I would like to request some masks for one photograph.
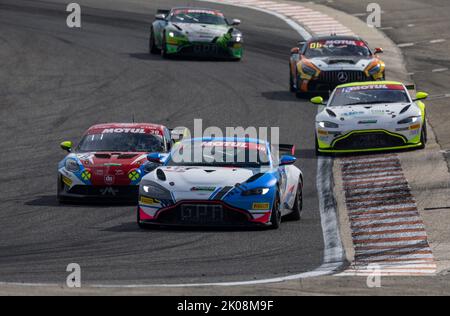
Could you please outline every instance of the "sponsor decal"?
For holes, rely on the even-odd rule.
[[[144,134],[146,133],[145,129],[141,128],[110,128],[112,129],[107,129],[103,130],[102,134],[115,133],[127,133],[140,134]]]
[[[67,177],[63,176],[62,175],[62,180],[65,185],[69,187],[71,187],[73,182],[72,180]]]
[[[111,175],[108,175],[104,177],[104,180],[105,184],[110,185],[114,184],[115,177]]]
[[[87,170],[86,170],[82,172],[81,176],[82,180],[87,181],[89,181],[90,180],[92,176],[90,172]]]
[[[360,91],[377,90],[404,90],[403,86],[399,85],[392,85],[380,84],[376,84],[374,85],[367,85],[359,86],[347,87],[342,89],[342,92],[345,93],[356,91]]]
[[[139,172],[137,170],[133,170],[129,172],[128,176],[131,181],[135,181],[139,180],[140,176],[141,176]]]
[[[349,117],[353,116],[357,116],[364,115],[364,112],[358,111],[355,111],[351,112],[343,113],[342,116]]]
[[[309,44],[309,48],[312,49],[320,49],[324,47],[348,46],[359,46],[363,47],[367,45],[362,41],[348,40],[328,40],[326,41],[320,41],[312,42]]]
[[[235,148],[239,148],[246,149],[255,150],[263,152],[266,152],[266,147],[265,145],[247,142],[230,142],[214,141],[212,142],[204,142],[203,145],[205,147],[214,147]]]
[[[193,187],[192,186],[191,191],[195,192],[193,191],[205,191],[212,192],[216,190],[216,187]]]
[[[254,210],[266,210],[270,209],[270,204],[268,203],[253,203],[252,208]]]
[[[190,9],[182,9],[178,10],[175,10],[173,14],[175,15],[182,14],[205,14],[214,15],[222,17],[225,16],[220,11],[212,10],[191,9]]]
[[[140,199],[140,203],[147,205],[159,205],[161,202],[158,200],[153,198],[141,197]]]

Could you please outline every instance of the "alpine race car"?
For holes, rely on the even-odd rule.
[[[229,58],[235,60],[240,60],[243,55],[243,34],[235,27],[242,23],[238,20],[234,20],[230,22],[226,19],[223,13],[217,10],[198,8],[175,8],[171,10],[158,10],[156,18],[151,27],[149,44],[150,54],[160,54],[164,57],[176,55],[182,55],[196,57],[210,57]]]
[[[330,36],[326,37],[315,37],[302,44],[301,48],[297,47],[292,49],[290,60],[290,88],[291,92],[296,92],[299,97],[309,92],[326,93],[330,93],[337,86],[345,83],[384,80],[385,78],[385,63],[377,56],[384,51],[378,47],[373,53],[365,41],[358,37],[348,36]]]
[[[74,148],[72,142],[68,141],[61,143],[61,147],[70,153],[58,164],[57,197],[60,202],[71,201],[77,199],[97,200],[102,198],[137,202],[140,180],[156,166],[147,160],[148,153],[161,152],[168,152],[173,145],[170,130],[165,126],[149,124],[103,124],[91,127],[84,135],[78,146]]]
[[[151,162],[161,163],[161,166],[144,177],[141,182],[137,221],[138,225],[143,228],[149,225],[170,226],[210,226],[214,227],[229,226],[237,227],[244,226],[254,226],[278,228],[282,219],[300,220],[303,201],[303,174],[294,164],[297,159],[291,155],[279,156],[275,150],[266,142],[254,139],[219,138],[186,139],[176,145],[169,155],[150,154],[148,158]],[[284,144],[283,150],[293,152],[295,147]]]
[[[406,86],[399,82],[377,81],[378,82],[354,83],[338,86],[332,94],[329,101],[325,104],[322,97],[317,97],[310,100],[315,104],[320,105],[319,112],[316,118],[316,153],[334,153],[363,152],[418,148],[424,148],[427,141],[426,107],[422,101],[429,96],[423,92],[418,92],[414,100],[412,99]]]

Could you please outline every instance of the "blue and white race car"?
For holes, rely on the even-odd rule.
[[[286,155],[279,158],[278,152],[290,150],[293,155],[294,146],[282,145],[274,149],[265,141],[247,138],[199,138],[185,140],[177,144],[169,154],[150,154],[147,159],[152,162],[161,163],[159,167],[144,177],[141,181],[137,214],[138,225],[143,228],[149,225],[174,226],[259,226],[277,229],[280,225],[282,218],[292,220],[300,220],[303,201],[303,175],[300,169],[295,166],[296,158],[291,155]]]

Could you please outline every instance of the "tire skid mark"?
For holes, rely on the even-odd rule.
[[[346,157],[339,160],[342,173],[343,185],[355,252],[355,260],[348,269],[339,275],[346,276],[360,276],[371,275],[375,272],[371,267],[375,265],[381,275],[398,276],[415,275],[431,275],[436,273],[437,268],[431,248],[429,244],[426,229],[418,210],[416,202],[402,168],[398,156],[394,154],[387,155]]]

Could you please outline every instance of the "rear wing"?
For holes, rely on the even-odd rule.
[[[279,152],[281,155],[286,154],[294,156],[295,155],[295,151],[296,149],[295,145],[285,144],[279,144],[278,149],[279,147]]]

